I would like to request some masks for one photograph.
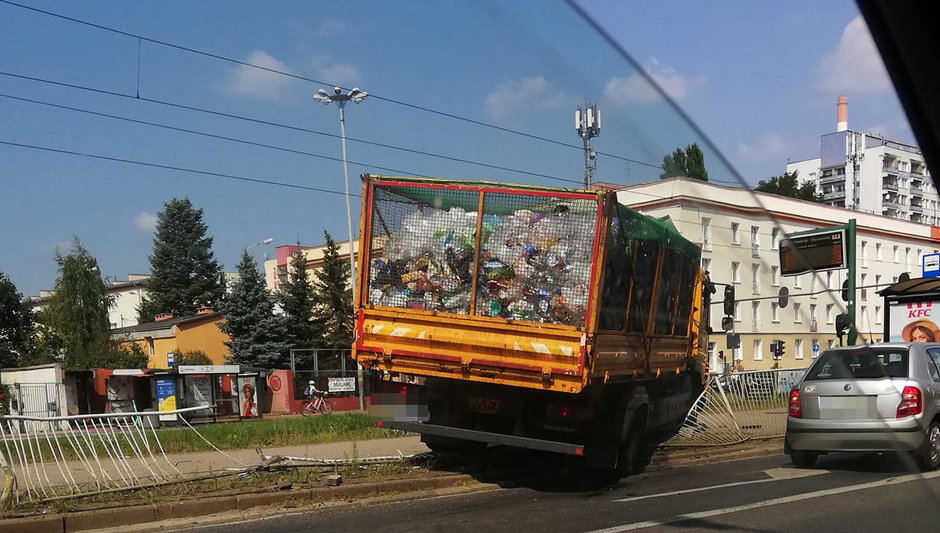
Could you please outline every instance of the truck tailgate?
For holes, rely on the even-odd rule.
[[[504,320],[454,315],[441,316],[427,311],[403,310],[360,309],[357,321],[358,333],[354,356],[359,363],[377,370],[427,376],[432,376],[574,393],[579,392],[585,384],[584,369],[584,335],[574,327],[509,323]]]

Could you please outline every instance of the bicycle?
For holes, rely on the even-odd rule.
[[[310,416],[318,414],[328,414],[332,412],[333,407],[330,401],[325,399],[326,393],[322,395],[315,395],[313,399],[307,401],[302,405],[301,414],[304,416]]]

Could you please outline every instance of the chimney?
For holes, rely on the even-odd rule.
[[[839,96],[837,99],[837,124],[836,131],[839,132],[848,130],[847,117],[847,110],[848,100],[846,96]]]
[[[171,319],[174,317],[173,313],[165,313],[154,316],[154,321],[162,321]]]
[[[214,312],[214,309],[210,307],[201,307],[197,309],[197,315],[203,315],[210,314]]]

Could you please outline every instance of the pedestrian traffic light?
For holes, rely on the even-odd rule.
[[[724,292],[724,300],[723,304],[724,314],[728,316],[734,316],[735,300],[735,291],[734,286],[730,285],[726,285]]]

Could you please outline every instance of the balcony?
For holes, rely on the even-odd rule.
[[[845,179],[845,174],[831,174],[829,175],[824,175],[819,178],[819,184],[822,185],[837,183],[844,183]]]
[[[923,196],[923,189],[921,186],[917,185],[916,186],[912,183],[910,190],[911,195],[917,197]]]
[[[883,199],[882,204],[883,209],[888,209],[896,211],[900,209],[900,205],[897,199],[887,198],[888,199]]]
[[[828,201],[845,198],[846,194],[844,190],[839,191],[823,192],[823,200]]]
[[[899,189],[898,181],[895,179],[884,179],[882,185],[883,190],[892,191],[898,191]]]

